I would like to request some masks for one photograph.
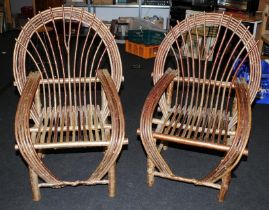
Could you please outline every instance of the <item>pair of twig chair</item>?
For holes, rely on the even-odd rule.
[[[114,38],[105,25],[93,15],[81,9],[70,7],[60,7],[43,11],[31,19],[22,29],[15,46],[13,64],[15,83],[21,95],[17,109],[15,122],[16,146],[20,151],[29,168],[30,178],[34,200],[40,200],[40,187],[57,187],[84,185],[109,184],[109,196],[115,196],[115,168],[117,158],[124,144],[126,144],[124,115],[118,93],[122,79],[122,69],[121,58]],[[212,14],[202,13],[188,18],[170,30],[160,46],[155,62],[153,74],[154,87],[147,97],[142,113],[139,132],[148,157],[148,184],[152,186],[156,176],[220,189],[219,201],[223,201],[231,176],[231,171],[238,163],[242,155],[247,155],[246,147],[251,127],[251,104],[259,87],[260,73],[260,59],[256,42],[247,29],[238,21],[222,14]],[[68,181],[62,180],[55,176],[42,160],[43,152],[48,149],[58,149],[85,148],[88,147],[105,147],[104,156],[97,168],[86,180]],[[161,151],[170,142],[182,144],[221,151],[225,153],[223,160],[203,179],[192,179],[176,176],[161,155]],[[250,77],[247,83],[236,79],[239,69],[245,61],[250,63]],[[39,183],[39,177],[44,181]]]

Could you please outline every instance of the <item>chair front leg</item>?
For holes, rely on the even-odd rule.
[[[220,189],[218,197],[219,202],[223,202],[226,194],[228,190],[229,185],[231,180],[231,172],[230,172],[226,174],[222,179],[221,189]]]
[[[32,191],[32,199],[35,201],[39,201],[41,198],[40,189],[38,185],[38,176],[29,166],[29,172],[30,180]]]
[[[111,167],[108,172],[108,178],[109,182],[108,185],[109,197],[115,197],[116,193],[116,161]]]
[[[40,187],[38,186],[39,182],[38,179],[39,179],[37,174],[29,165],[28,167],[29,171],[29,175],[30,181],[32,192],[32,197],[33,201],[39,201],[41,198]],[[38,133],[35,132],[31,133],[31,138],[33,142],[33,144],[34,144],[36,140],[36,136],[37,134]],[[42,158],[42,153],[38,152],[38,156]]]
[[[154,169],[155,167],[153,163],[149,157],[147,157],[147,182],[149,187],[152,187],[154,183],[155,179],[154,181]]]

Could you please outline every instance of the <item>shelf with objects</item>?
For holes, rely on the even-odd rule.
[[[71,2],[65,4],[69,6],[71,5],[83,7],[87,6],[87,9],[92,13],[96,14],[97,17],[108,24],[111,32],[115,35],[116,41],[118,43],[125,44],[125,51],[132,54],[139,56],[145,59],[154,58],[160,44],[164,37],[164,33],[168,30],[170,17],[170,0],[120,0],[112,1],[114,0],[94,0],[86,2]]]
[[[248,13],[244,12],[238,12],[226,10],[214,10],[214,12],[219,13],[223,13],[227,15],[231,16],[243,22],[241,23],[250,29],[248,30],[258,39],[258,33],[259,26],[262,22],[262,15],[259,13],[258,13],[254,15],[249,15]],[[201,12],[202,11],[190,10],[186,10],[185,14],[188,16],[192,14]]]
[[[106,5],[102,5],[90,4],[89,9],[94,12],[97,16],[103,20],[110,21],[108,20],[116,19],[119,17],[138,17],[143,19],[144,18],[157,17],[163,19],[163,29],[167,29],[169,25],[170,6],[168,5],[156,5],[158,4],[149,5],[147,1],[146,3],[140,1],[138,2],[128,2],[124,3],[120,2],[116,2],[115,4]]]
[[[97,17],[104,21],[110,21],[114,19],[118,19],[120,17],[136,17],[143,18],[154,17],[158,17],[163,19],[163,29],[167,29],[169,25],[170,7],[169,1],[165,0],[143,0],[145,1],[140,0],[136,1],[132,0],[115,0],[117,1],[109,0],[99,0],[81,1],[77,0],[73,1],[70,0],[65,3],[65,5],[70,6],[70,5],[82,7],[87,7],[91,13],[95,13]]]
[[[259,0],[242,0],[240,1],[236,0],[171,0],[171,17],[170,22],[171,26],[175,25],[177,21],[180,21],[184,19],[189,11],[200,12],[212,12],[223,13],[227,15],[230,15],[239,20],[241,20],[244,25],[248,26],[251,33],[256,36],[259,29],[259,25],[262,23],[262,18],[261,14],[256,12],[258,10]]]

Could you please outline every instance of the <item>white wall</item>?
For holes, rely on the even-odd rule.
[[[32,6],[32,0],[10,0],[11,7],[12,13],[13,14],[15,14],[20,13],[21,9],[21,7],[26,6]]]

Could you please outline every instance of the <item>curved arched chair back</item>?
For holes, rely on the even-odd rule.
[[[69,7],[57,7],[41,12],[33,18],[28,21],[16,41],[13,60],[15,81],[20,93],[23,89],[28,74],[32,71],[39,71],[41,76],[40,93],[42,107],[46,107],[46,111],[50,110],[56,113],[58,109],[76,109],[77,107],[90,106],[101,109],[102,118],[106,118],[109,113],[107,102],[99,85],[99,81],[95,74],[98,69],[106,69],[109,71],[118,91],[119,90],[122,78],[122,64],[118,49],[114,38],[105,24],[93,15],[79,8]],[[37,108],[35,104],[32,109],[33,120],[37,120]]]
[[[176,69],[178,73],[177,79],[181,84],[180,88],[181,90],[172,101],[183,109],[190,109],[199,107],[202,109],[211,109],[223,111],[230,111],[232,101],[230,100],[231,90],[234,81],[239,77],[245,77],[249,87],[251,103],[253,102],[259,87],[261,72],[260,57],[256,42],[253,38],[253,36],[249,31],[239,20],[227,15],[214,13],[199,13],[188,17],[171,29],[162,43],[159,48],[155,62],[153,77],[154,85],[168,68]],[[159,103],[163,113],[167,113],[166,102],[164,95]],[[235,123],[236,119],[232,121]]]

